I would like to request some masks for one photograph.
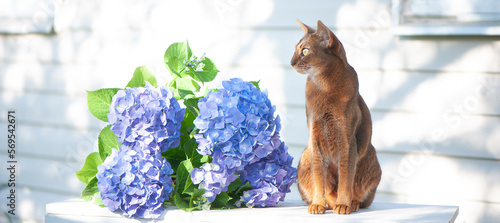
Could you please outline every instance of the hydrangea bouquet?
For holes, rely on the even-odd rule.
[[[92,115],[108,124],[98,135],[98,152],[89,154],[83,167],[75,175],[86,185],[81,197],[130,218],[157,218],[163,213],[165,205],[172,204],[185,211],[232,208],[242,207],[242,203],[248,207],[265,207],[276,206],[290,190],[290,186],[296,181],[296,169],[291,165],[293,160],[279,134],[281,127],[279,116],[275,116],[275,109],[265,92],[260,90],[257,82],[248,82],[235,78],[222,82],[223,88],[208,90],[205,84],[214,80],[219,71],[211,60],[204,56],[198,58],[194,56],[187,42],[170,44],[163,59],[173,77],[167,86],[159,86],[153,74],[145,66],[136,69],[131,80],[124,89],[110,88],[88,91],[88,107]]]

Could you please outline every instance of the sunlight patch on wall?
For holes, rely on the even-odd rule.
[[[17,201],[19,202],[19,206],[16,211],[19,211],[19,216],[35,216],[35,202],[31,199],[22,199],[22,197]],[[30,197],[32,193],[30,189],[27,187],[25,187],[21,190],[23,191],[23,195],[27,197]]]
[[[492,70],[496,70],[500,65],[500,54],[498,54],[500,47],[500,41],[491,41],[478,45],[471,49],[465,52],[460,52],[453,56],[454,60],[442,68],[445,69],[456,70],[462,72],[477,72],[479,68],[487,71]],[[476,56],[480,54],[482,56]]]
[[[236,14],[241,16],[241,20],[245,21],[250,25],[257,25],[265,23],[272,15],[274,11],[274,1],[262,0],[261,1],[257,1],[253,3],[247,1],[243,1],[244,6],[240,8],[241,12],[236,13]]]
[[[336,26],[345,27],[349,27],[372,28],[381,29],[389,27],[390,23],[390,19],[382,22],[382,20],[377,21],[375,20],[366,21],[367,16],[365,15],[370,15],[376,17],[383,14],[385,17],[389,18],[390,14],[389,9],[382,5],[376,1],[364,0],[358,0],[353,4],[345,3],[341,5],[336,16],[337,20]]]
[[[88,128],[89,126],[89,120],[90,114],[88,111],[87,107],[86,98],[80,99],[82,98],[78,98],[78,99],[73,100],[67,105],[66,110],[66,120],[71,120],[72,125],[78,128]]]
[[[44,72],[40,64],[32,63],[18,63],[7,66],[3,72],[3,77],[1,83],[1,88],[10,91],[21,93],[28,89],[32,89],[43,85],[43,75],[39,74]],[[11,103],[14,98],[10,96],[6,96],[9,94],[4,94],[3,98],[6,104]]]

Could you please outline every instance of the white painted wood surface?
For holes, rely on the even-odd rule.
[[[85,90],[125,86],[136,67],[145,64],[153,70],[161,83],[166,83],[168,75],[163,63],[163,53],[170,43],[188,39],[195,54],[207,53],[221,71],[219,80],[237,76],[249,80],[261,80],[283,121],[282,135],[295,159],[295,166],[307,142],[304,103],[305,76],[297,74],[289,65],[295,44],[303,35],[295,20],[299,19],[312,26],[320,19],[334,31],[347,49],[349,62],[358,71],[361,93],[371,110],[374,123],[373,140],[383,171],[383,178],[375,199],[379,203],[406,203],[461,206],[457,222],[493,222],[500,218],[500,97],[500,38],[480,36],[458,37],[399,37],[391,33],[390,0],[329,1],[269,0],[230,1],[226,0],[147,1],[91,0],[65,0],[55,15],[54,34],[0,35],[0,131],[6,130],[5,110],[13,108],[18,114],[18,142],[19,181],[18,212],[23,222],[44,222],[45,204],[78,197],[84,186],[73,174],[83,165],[86,155],[96,148],[96,138],[102,124],[90,115],[86,109]],[[300,199],[295,186],[287,200]],[[6,150],[6,137],[0,137],[0,149]],[[228,6],[226,11],[217,11],[215,4]],[[0,154],[0,163],[6,163],[6,156]],[[5,172],[0,170],[0,179],[4,179]],[[0,213],[5,211],[5,205],[0,205]],[[5,190],[1,190],[0,197],[4,197]]]
[[[0,33],[9,34],[20,34],[39,33],[48,34],[54,29],[54,20],[55,14],[61,1],[59,0],[50,1],[38,0],[24,0],[22,4],[15,0],[3,0],[0,4]]]
[[[82,200],[70,200],[68,201],[58,202],[47,204],[46,208],[45,223],[82,222],[104,222],[108,223],[115,222],[209,222],[219,223],[224,222],[230,223],[235,222],[298,222],[302,223],[309,222],[313,223],[334,222],[434,222],[439,223],[450,222],[454,222],[459,212],[458,206],[442,206],[403,204],[375,203],[365,209],[361,209],[357,212],[346,215],[337,215],[329,211],[322,215],[311,215],[307,213],[307,206],[302,202],[297,202],[283,203],[279,207],[261,208],[245,208],[229,210],[220,210],[185,212],[177,209],[173,207],[169,207],[160,218],[154,221],[142,219],[127,219],[117,214],[111,212],[106,208],[102,208],[89,202],[85,202]]]
[[[500,35],[500,2],[493,0],[485,0],[481,1],[469,0],[450,0],[432,1],[410,0],[392,0],[392,6],[393,26],[391,29],[395,34],[403,36],[448,36],[452,35],[465,36],[469,35],[496,36]]]

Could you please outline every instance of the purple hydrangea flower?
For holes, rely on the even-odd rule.
[[[200,131],[195,137],[199,145],[197,149],[201,155],[211,155],[215,164],[228,173],[241,174],[243,183],[250,182],[253,189],[244,195],[243,200],[250,206],[275,206],[277,202],[283,200],[285,193],[289,192],[290,185],[296,181],[296,169],[291,166],[293,158],[287,153],[287,148],[279,138],[279,133],[281,126],[279,116],[274,117],[275,107],[271,103],[266,92],[262,92],[251,83],[236,78],[223,82],[223,89],[213,92],[209,92],[206,97],[200,99],[198,105],[201,114],[193,122]],[[194,176],[198,170],[192,174],[193,182],[200,182],[204,186],[206,178]],[[206,197],[214,196],[210,191]]]
[[[191,172],[191,178],[194,184],[200,184],[200,189],[204,189],[206,190],[203,196],[210,202],[213,202],[218,194],[222,192],[227,191],[229,184],[234,181],[237,177],[234,173],[226,169],[222,168],[217,164],[213,163],[204,163],[200,169],[194,168]]]
[[[154,87],[147,83],[145,87],[129,88],[117,92],[111,103],[108,115],[108,120],[111,125],[111,130],[117,135],[119,143],[132,147],[139,142],[150,146],[148,147],[155,148],[157,144],[160,152],[164,152],[170,148],[174,148],[178,146],[180,142],[180,133],[181,123],[184,119],[185,109],[181,108],[171,92],[165,87]]]
[[[172,191],[172,180],[170,176],[173,172],[170,165],[158,152],[150,153],[151,150],[134,150],[122,144],[119,151],[113,149],[111,154],[102,164],[98,166],[98,172],[96,176],[98,180],[98,189],[104,205],[112,212],[120,212],[124,216],[135,218],[158,218],[163,212],[163,202],[168,199]]]

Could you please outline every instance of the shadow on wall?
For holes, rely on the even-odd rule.
[[[320,19],[334,30],[348,50],[349,60],[360,76],[361,92],[370,94],[365,96],[372,112],[374,127],[374,140],[384,171],[384,178],[379,190],[390,201],[471,206],[470,211],[463,211],[463,218],[471,221],[496,218],[489,212],[475,207],[487,204],[498,205],[499,201],[487,195],[496,193],[495,188],[500,182],[490,183],[491,177],[499,175],[499,152],[494,148],[498,141],[494,136],[500,130],[498,126],[500,110],[497,94],[498,78],[490,74],[498,72],[496,49],[498,45],[496,37],[396,37],[389,32],[390,19],[389,6],[384,2],[366,4],[362,1],[332,5],[326,2],[320,10],[309,3],[292,4],[284,1],[274,1],[274,11],[266,21],[261,23],[251,23],[236,14],[253,3],[242,2],[226,16],[242,24],[234,42],[237,47],[227,59],[229,68],[258,70],[252,66],[257,66],[260,73],[246,79],[262,78],[263,85],[271,91],[275,84],[273,75],[281,76],[284,99],[278,106],[285,107],[281,120],[293,122],[294,118],[286,117],[288,110],[303,110],[303,99],[296,100],[297,91],[303,91],[303,78],[296,78],[296,74],[289,65],[295,44],[302,36],[302,32],[295,22],[297,18],[312,26]],[[222,38],[213,45],[215,49],[229,43]],[[307,136],[295,147],[305,147]],[[304,122],[301,128],[307,128]],[[345,16],[356,19],[348,20]]]
[[[497,208],[500,201],[490,196],[497,193],[498,180],[492,183],[491,179],[500,175],[499,154],[495,137],[499,130],[500,101],[498,97],[499,81],[495,74],[499,72],[495,50],[498,46],[498,37],[420,37],[400,38],[392,35],[385,24],[381,24],[378,30],[374,30],[373,21],[384,22],[384,11],[389,14],[387,6],[379,11],[375,10],[362,16],[360,12],[353,12],[350,17],[361,17],[367,20],[345,24],[341,18],[322,18],[320,13],[316,18],[310,14],[302,20],[313,27],[316,19],[322,19],[326,25],[335,26],[334,31],[347,48],[350,62],[360,77],[362,95],[366,92],[374,94],[368,96],[374,124],[374,140],[384,171],[384,179],[379,189],[380,193],[389,194],[390,201],[454,205],[471,208],[463,211],[463,218],[472,221],[497,218],[491,212],[477,207],[492,204],[491,209]],[[282,39],[273,39],[277,49],[289,49],[274,52],[289,75],[297,75],[289,67],[288,62],[293,52],[294,44],[302,37],[302,33],[293,19],[288,22],[295,32],[288,38],[296,40],[293,44]],[[322,10],[331,10],[330,15],[347,15],[341,10],[355,8],[364,1],[352,4],[347,3]],[[297,91],[288,87],[297,86],[296,79],[285,78],[283,84],[285,91]],[[303,105],[289,103],[287,106],[300,109]],[[276,0],[276,8],[281,9],[280,2]],[[377,80],[369,83],[362,79]],[[296,99],[288,97],[287,103]],[[298,7],[307,11],[307,6]],[[302,146],[307,145],[304,139]]]
[[[78,197],[84,185],[76,179],[75,173],[83,164],[85,158],[91,151],[95,151],[97,135],[103,124],[91,116],[87,111],[85,91],[108,87],[125,86],[136,67],[146,64],[157,74],[158,79],[165,78],[166,70],[163,64],[163,54],[170,43],[188,39],[194,43],[194,49],[216,50],[209,47],[211,43],[222,44],[235,36],[239,29],[235,25],[240,21],[228,19],[226,23],[221,23],[221,17],[235,13],[242,3],[237,1],[204,1],[190,2],[168,1],[152,1],[130,4],[111,5],[107,2],[70,1],[62,5],[56,19],[55,33],[48,35],[37,34],[17,35],[6,34],[0,36],[0,109],[5,113],[7,109],[15,109],[18,115],[18,136],[19,140],[16,153],[20,168],[17,185],[17,196],[18,214],[21,218],[42,221],[46,203]],[[259,11],[261,19],[264,12],[254,4],[250,11],[242,14],[247,22],[256,23],[265,22],[252,19],[253,12]],[[234,45],[224,47],[219,51],[235,52]],[[223,64],[232,64],[225,55],[230,53],[221,53]],[[6,117],[1,117],[0,127],[7,129]],[[273,13],[272,2],[270,7],[264,7],[268,13]],[[2,145],[6,145],[6,138],[1,138]],[[1,156],[0,161],[6,161],[7,157]],[[5,206],[1,206],[0,213],[4,212]],[[221,30],[220,34],[213,30]],[[214,52],[212,58],[217,58]],[[179,9],[191,9],[186,11]]]
[[[384,179],[379,191],[389,195],[391,201],[450,204],[463,200],[499,204],[490,194],[499,193],[494,189],[500,183],[491,179],[500,179],[498,164],[500,155],[495,147],[497,143],[499,103],[495,74],[500,70],[492,61],[498,61],[496,38],[470,37],[432,37],[398,38],[389,33],[389,7],[387,1],[320,1],[314,2],[277,0],[271,1],[230,1],[216,0],[193,3],[172,1],[108,7],[104,3],[68,2],[61,10],[61,24],[54,35],[0,35],[3,52],[0,61],[0,108],[16,108],[19,113],[19,161],[24,171],[19,175],[20,194],[18,202],[26,212],[20,215],[43,219],[44,203],[77,197],[84,185],[78,182],[74,174],[81,166],[87,154],[95,148],[97,133],[103,125],[87,113],[85,91],[106,87],[124,86],[137,66],[148,64],[156,74],[166,74],[163,64],[163,52],[170,43],[189,39],[194,51],[205,50],[222,72],[219,79],[243,75],[246,80],[261,79],[263,85],[278,102],[283,122],[293,122],[290,110],[298,110],[300,115],[304,107],[303,91],[305,78],[294,72],[289,63],[295,45],[303,35],[295,20],[299,19],[313,27],[319,18],[336,33],[348,50],[349,60],[360,76],[361,92],[371,107],[374,125],[374,142],[384,169]],[[498,215],[489,209],[476,212],[472,220],[490,219]],[[437,140],[432,139],[436,129],[442,129],[445,134]],[[303,142],[294,146],[305,147],[307,136],[303,136]],[[0,127],[6,128],[5,118],[1,118]],[[455,109],[455,104],[461,104],[463,113]],[[180,8],[190,8],[189,16],[184,12]],[[431,178],[435,184],[425,184]]]

